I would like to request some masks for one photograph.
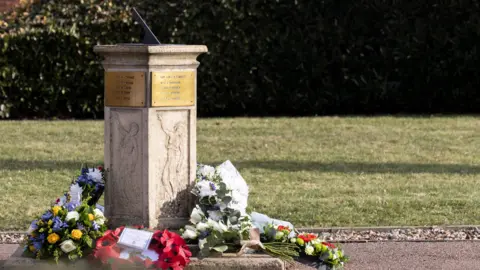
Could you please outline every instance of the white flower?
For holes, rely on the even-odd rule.
[[[200,197],[215,196],[216,194],[216,188],[214,183],[213,182],[204,180],[205,181],[200,181],[196,183],[196,187],[198,191],[198,196]]]
[[[93,210],[95,219],[95,222],[99,225],[103,225],[105,223],[105,219],[106,220],[104,215],[102,211],[101,210],[96,208],[96,209]]]
[[[201,209],[200,209],[198,205],[192,210],[192,212],[190,217],[190,221],[192,224],[196,224],[202,220],[204,216],[204,214]]]
[[[204,165],[197,171],[203,176],[209,178],[213,177],[215,173],[215,168],[211,166],[205,165]]]
[[[209,218],[207,221],[207,224],[215,231],[217,231],[221,233],[228,231],[228,228],[222,221],[218,222],[213,220]]]
[[[221,211],[207,211],[208,215],[208,217],[215,221],[218,221],[222,219],[223,215]]]
[[[27,234],[31,234],[34,230],[35,232],[35,230],[32,225],[33,224],[31,224],[28,229],[27,232]]]
[[[293,238],[290,238],[290,242],[292,243],[296,243],[296,239],[297,240],[294,236]]]
[[[77,203],[81,203],[82,197],[83,188],[79,186],[78,182],[77,184],[73,185],[71,185],[69,195],[70,193],[70,202]]]
[[[94,182],[98,183],[102,182],[102,175],[101,171],[95,168],[93,169],[89,169],[89,172],[87,174]]]
[[[211,227],[208,224],[203,222],[199,222],[198,224],[197,222],[196,229],[203,232],[204,231],[205,231]]]
[[[316,239],[311,240],[311,244],[313,245],[317,244],[321,244],[322,241],[320,239],[316,238]]]
[[[333,256],[332,260],[335,260],[339,257],[338,254],[337,250],[334,250],[333,252]]]
[[[195,227],[186,225],[188,226],[185,226],[186,229],[182,235],[183,238],[186,239],[196,239],[198,235],[197,236],[197,232],[195,228]]]
[[[204,239],[200,239],[199,242],[199,248],[202,249],[203,249],[205,244],[207,243],[207,239],[205,237]]]
[[[314,247],[310,245],[307,245],[305,248],[305,253],[308,255],[313,255],[314,251]]]
[[[64,240],[60,245],[61,250],[66,253],[68,253],[76,249],[77,247],[72,240]]]
[[[71,220],[71,219],[75,219],[73,220],[78,221],[79,217],[79,213],[75,211],[70,211],[72,212],[68,212],[65,219],[67,222]]]
[[[100,205],[101,204],[96,204],[95,208],[96,206],[96,210],[97,209],[103,213],[104,211],[104,206]]]

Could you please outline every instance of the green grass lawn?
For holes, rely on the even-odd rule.
[[[480,224],[480,117],[401,118],[387,117],[370,118],[360,117],[356,118],[319,117],[315,118],[271,118],[199,119],[197,130],[198,162],[216,165],[228,159],[237,167],[250,186],[250,205],[253,210],[281,219],[288,220],[299,226],[358,226],[405,225]],[[83,163],[96,164],[103,160],[103,121],[10,121],[0,123],[0,230],[25,229],[34,215],[47,208],[50,201],[62,194]]]

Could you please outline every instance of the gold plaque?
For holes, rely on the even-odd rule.
[[[145,96],[146,92],[145,87],[145,72],[105,72],[105,106],[132,107],[145,107]]]
[[[171,72],[152,72],[152,107],[167,106],[192,106],[195,102],[195,71],[173,71]]]

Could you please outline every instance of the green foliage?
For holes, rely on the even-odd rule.
[[[430,4],[393,1],[271,1],[261,0],[243,1],[225,0],[193,1],[113,1],[85,0],[78,2],[63,0],[29,5],[13,14],[3,15],[8,27],[0,20],[3,40],[0,57],[0,106],[0,115],[15,117],[31,116],[46,117],[103,117],[103,78],[98,56],[91,51],[95,44],[108,44],[138,42],[140,28],[132,22],[128,10],[133,4],[139,9],[162,43],[207,44],[210,54],[200,56],[198,87],[199,116],[222,115],[304,115],[366,113],[393,113],[478,112],[480,77],[476,76],[480,36],[480,7],[477,2],[454,0]]]
[[[113,43],[133,41],[130,29],[131,20],[126,12],[109,1],[89,1],[73,2],[64,0],[26,6],[10,14],[5,14],[3,19],[8,24],[1,24],[3,29],[0,35],[3,41],[0,45],[0,102],[12,117],[55,117],[59,118],[74,117],[102,117],[103,107],[103,73],[98,56],[93,51],[93,46],[98,43]]]

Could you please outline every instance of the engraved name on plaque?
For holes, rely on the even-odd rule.
[[[145,104],[145,72],[105,72],[105,106],[126,107],[143,107]]]
[[[152,72],[152,107],[171,106],[190,106],[194,105],[195,99],[195,71],[174,71],[170,72]]]

